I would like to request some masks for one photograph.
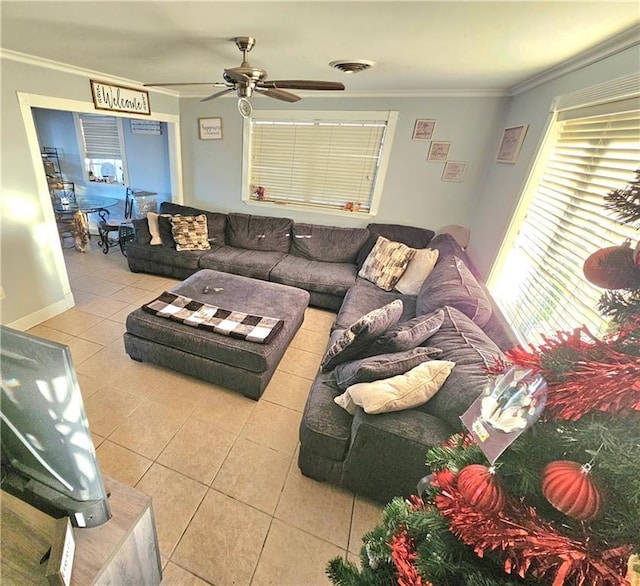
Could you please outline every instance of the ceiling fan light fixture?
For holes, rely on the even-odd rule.
[[[346,60],[336,60],[329,63],[330,66],[348,74],[358,73],[369,69],[376,65],[374,61],[358,59],[350,59]]]
[[[248,118],[251,116],[253,109],[251,104],[249,100],[245,97],[240,97],[237,104],[239,112],[243,118]]]

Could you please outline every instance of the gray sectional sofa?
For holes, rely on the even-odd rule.
[[[288,219],[209,212],[163,202],[160,213],[191,215],[206,213],[211,250],[177,252],[172,245],[166,222],[159,223],[164,245],[151,246],[146,221],[136,221],[136,240],[126,248],[130,270],[184,278],[205,267],[303,288],[309,292],[311,305],[338,311],[329,345],[362,316],[397,299],[402,300],[402,316],[393,328],[397,331],[413,327],[413,320],[438,312],[442,316],[440,328],[419,345],[438,349],[437,359],[455,361],[455,366],[438,393],[425,404],[414,409],[371,415],[358,408],[353,417],[333,400],[344,391],[338,385],[335,369],[320,371],[312,384],[302,418],[300,432],[299,466],[303,474],[318,480],[331,482],[383,503],[395,496],[412,494],[419,479],[426,474],[425,455],[430,447],[440,444],[462,428],[459,418],[489,382],[486,369],[517,341],[467,255],[450,235],[415,227],[371,223],[367,228],[345,228],[295,223]],[[412,247],[439,249],[438,261],[417,295],[404,295],[396,291],[384,291],[357,274],[379,235]]]

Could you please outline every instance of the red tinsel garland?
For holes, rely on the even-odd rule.
[[[535,509],[511,502],[499,514],[486,514],[467,505],[457,489],[455,477],[449,470],[434,473],[433,485],[442,490],[435,500],[435,505],[443,516],[448,519],[451,532],[467,545],[473,547],[476,554],[481,558],[488,551],[494,551],[503,559],[505,572],[510,573],[514,572],[523,578],[527,573],[554,586],[559,586],[569,583],[578,586],[630,586],[626,578],[627,560],[631,552],[631,546],[623,546],[601,552],[592,550],[588,545],[559,534],[550,524],[539,518]]]
[[[555,339],[545,338],[545,343],[530,350],[519,345],[506,353],[507,359],[519,366],[530,368],[539,373],[546,379],[548,385],[545,415],[555,419],[576,421],[589,412],[598,411],[620,412],[630,409],[640,411],[640,357],[619,352],[613,347],[621,343],[620,337],[609,337],[603,341],[597,340],[584,326],[571,333],[560,332]],[[564,371],[553,370],[552,365],[564,366]],[[495,368],[503,366],[501,361]]]
[[[398,586],[433,586],[429,581],[423,581],[414,564],[417,555],[414,540],[408,535],[407,530],[403,528],[392,537],[390,545],[392,551],[391,556],[397,571],[397,580]]]

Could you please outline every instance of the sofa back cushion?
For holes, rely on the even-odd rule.
[[[365,228],[348,228],[302,223],[293,223],[291,254],[316,261],[339,263],[355,263],[359,251],[368,239],[369,231]]]
[[[460,417],[483,391],[489,380],[487,369],[495,365],[496,358],[505,358],[499,348],[475,323],[459,310],[448,306],[444,308],[444,320],[438,331],[429,338],[429,345],[443,350],[437,359],[455,362],[455,367],[440,390],[421,410],[444,420],[456,429],[461,429]]]
[[[252,250],[270,251],[288,253],[290,249],[291,231],[293,223],[292,219],[233,213],[229,213],[227,224],[227,244],[234,247]]]
[[[440,256],[433,270],[425,280],[418,294],[416,305],[416,314],[429,313],[445,305],[454,307],[461,311],[481,327],[488,322],[492,314],[492,306],[483,288],[478,282],[464,262],[456,256]]]
[[[207,228],[208,240],[210,245],[225,245],[225,228],[227,219],[227,215],[223,213],[207,211],[192,207],[165,201],[161,203],[159,210],[160,214],[168,215],[197,216],[203,214],[207,217]],[[163,227],[161,220],[159,220],[161,236],[162,237],[168,226],[170,232],[170,222],[166,221]],[[169,239],[169,246],[176,245]],[[164,244],[165,240],[162,238]]]
[[[356,261],[357,264],[360,268],[374,246],[378,236],[382,236],[389,240],[402,243],[412,248],[420,249],[428,246],[435,233],[433,230],[426,229],[417,227],[393,224],[371,223],[366,227],[369,231],[369,237],[359,252]]]

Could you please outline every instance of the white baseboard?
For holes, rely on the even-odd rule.
[[[21,318],[13,322],[6,324],[9,327],[21,331],[25,331],[45,321],[54,317],[75,306],[75,302],[72,292],[66,293],[64,299]]]

